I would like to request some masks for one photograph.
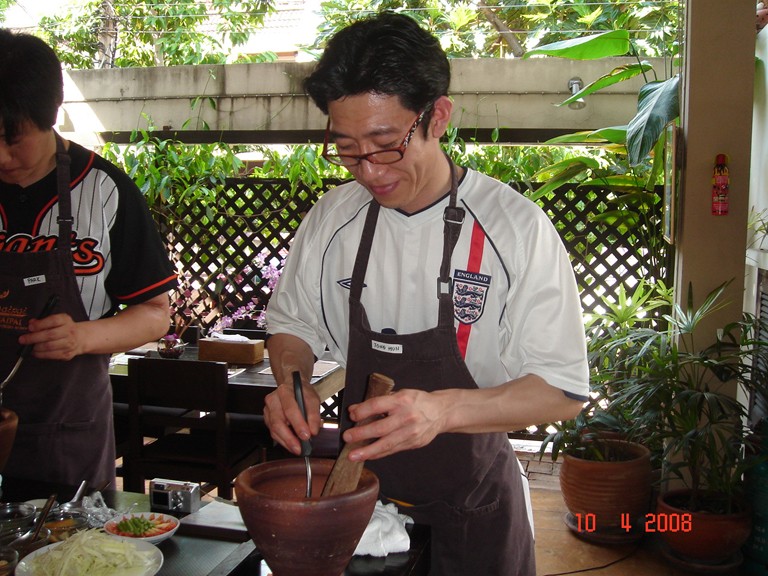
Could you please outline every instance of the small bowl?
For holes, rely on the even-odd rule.
[[[178,339],[174,340],[163,338],[158,341],[157,348],[158,354],[163,358],[178,359],[183,355],[188,343]]]
[[[36,506],[22,502],[20,503],[6,503],[0,504],[0,534],[16,530],[20,528],[25,528],[30,526],[34,520],[36,512]]]
[[[50,542],[53,543],[65,540],[77,532],[89,528],[89,519],[87,515],[75,512],[59,512],[48,516],[45,521],[44,527],[50,530]]]
[[[47,498],[28,500],[24,503],[30,504],[36,507],[38,513],[42,510],[45,506],[47,502]],[[58,502],[54,501],[52,508],[52,510],[56,510],[59,506]]]
[[[0,546],[0,576],[9,576],[13,575],[16,567],[20,558],[17,550],[6,546]]]
[[[145,512],[139,513],[120,514],[104,524],[104,531],[110,535],[119,538],[128,538],[156,544],[171,537],[178,529],[180,523],[178,519],[167,514]],[[158,530],[163,530],[160,533],[149,536],[140,536],[125,532],[120,531],[118,526],[122,521],[129,520],[137,517],[144,518],[156,524]]]
[[[4,547],[12,548],[18,551],[18,559],[20,560],[30,553],[49,544],[51,533],[49,529],[43,527],[34,541],[31,540],[31,534],[28,533],[30,529],[26,528],[17,530],[6,534],[0,537],[0,550]],[[27,535],[23,540],[16,542],[17,539]],[[0,576],[4,573],[0,570]]]
[[[37,519],[45,506],[48,500],[44,498],[42,499],[27,500],[26,503],[31,505],[36,506],[35,519]],[[49,515],[59,510],[59,503],[55,501],[52,506]]]

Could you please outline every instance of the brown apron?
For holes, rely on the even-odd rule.
[[[431,574],[438,576],[535,576],[533,539],[527,513],[519,465],[505,433],[466,434],[448,433],[439,435],[427,446],[365,463],[380,479],[382,497],[397,502],[401,512],[431,527]],[[454,166],[451,162],[452,184],[450,205],[446,208],[443,258],[438,283],[439,315],[437,327],[422,332],[402,335],[373,332],[360,299],[380,206],[375,201],[370,204],[353,272],[350,297],[350,328],[346,381],[343,398],[342,429],[349,427],[347,406],[362,401],[369,373],[379,372],[395,380],[395,389],[420,389],[428,392],[447,388],[477,389],[477,385],[463,360],[457,344],[450,284],[450,258],[463,222],[463,210],[456,207],[457,185]]]
[[[108,372],[109,355],[81,355],[67,362],[35,359],[30,353],[4,392],[3,404],[18,413],[19,427],[11,455],[3,473],[10,477],[54,481],[75,486],[85,479],[92,487],[115,481],[115,455],[112,413],[112,395]],[[59,198],[58,236],[56,249],[33,252],[0,251],[0,296],[4,296],[0,301],[0,373],[4,378],[16,361],[19,348],[18,336],[27,331],[29,319],[38,316],[49,297],[56,293],[60,300],[53,313],[67,312],[76,322],[88,320],[76,280],[70,247],[73,224],[70,191],[70,158],[57,135],[57,190]]]

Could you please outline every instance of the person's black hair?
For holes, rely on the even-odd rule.
[[[60,62],[53,49],[38,37],[23,33],[16,33],[0,28],[0,120],[5,131],[5,141],[10,144],[19,132],[23,123],[30,121],[41,130],[51,129],[56,123],[58,111],[63,102],[63,76]]]
[[[450,66],[446,55],[436,38],[424,29],[413,19],[405,15],[389,12],[384,12],[374,16],[360,20],[337,32],[329,41],[319,61],[313,71],[304,81],[304,89],[324,114],[328,114],[328,103],[344,97],[368,93],[397,96],[402,106],[418,114],[441,96],[447,95],[450,82]],[[427,130],[429,115],[429,110],[423,125]]]

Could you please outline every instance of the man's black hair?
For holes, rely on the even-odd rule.
[[[5,131],[5,141],[10,144],[19,132],[23,123],[29,121],[42,130],[49,130],[55,125],[59,108],[63,102],[63,76],[60,62],[54,51],[42,40],[32,35],[23,33],[14,33],[7,29],[0,29],[0,120]]]
[[[304,81],[304,89],[323,113],[328,114],[328,103],[344,97],[369,93],[398,96],[402,106],[416,113],[420,112],[442,95],[447,95],[450,82],[450,64],[437,39],[424,29],[413,19],[407,16],[390,12],[384,12],[375,16],[358,21],[336,33],[329,41],[315,69]],[[424,121],[425,129],[429,121]]]

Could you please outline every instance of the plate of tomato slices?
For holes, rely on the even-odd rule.
[[[179,520],[171,515],[147,512],[118,515],[104,524],[104,529],[106,533],[117,537],[130,538],[156,544],[172,536],[177,530],[179,526]]]

